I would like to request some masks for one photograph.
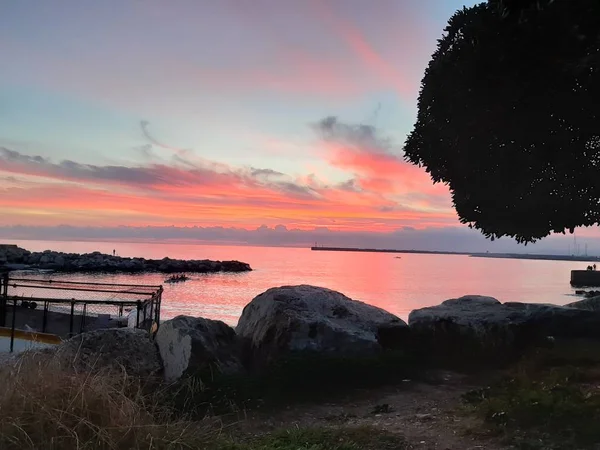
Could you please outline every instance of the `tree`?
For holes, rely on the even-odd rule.
[[[553,233],[600,223],[600,2],[596,0],[552,0],[522,1],[496,0],[459,11],[451,18],[425,73],[419,98],[417,121],[406,142],[405,155],[409,161],[425,168],[434,181],[448,184],[461,222],[478,229],[491,238],[510,236],[521,242],[532,242]]]

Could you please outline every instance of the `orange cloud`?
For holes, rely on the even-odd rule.
[[[219,225],[253,227],[263,224],[274,225],[281,223],[303,229],[325,226],[332,229],[373,231],[392,230],[400,226],[438,223],[443,226],[454,222],[455,216],[452,210],[419,209],[407,201],[401,203],[381,195],[382,186],[370,185],[366,182],[354,189],[349,184],[327,185],[312,177],[295,180],[270,169],[234,168],[208,162],[204,166],[154,165],[133,167],[88,165],[69,161],[54,163],[44,158],[26,155],[5,149],[0,149],[0,171],[17,175],[27,183],[0,183],[0,208],[11,211],[10,216],[3,216],[1,224],[53,224],[66,223],[85,225],[143,225],[190,224],[208,226]],[[343,159],[348,167],[371,167],[366,159]]]

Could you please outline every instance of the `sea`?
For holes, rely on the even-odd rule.
[[[167,243],[80,242],[24,240],[3,240],[3,243],[15,244],[32,251],[51,250],[80,253],[98,251],[109,254],[116,250],[117,255],[127,257],[229,260],[237,260],[249,263],[254,271],[243,273],[192,274],[189,281],[171,284],[164,283],[166,275],[153,273],[132,275],[120,274],[52,274],[51,277],[79,281],[109,282],[132,284],[164,285],[161,319],[166,319],[182,314],[222,320],[231,325],[235,325],[245,305],[257,295],[272,287],[290,285],[307,284],[329,288],[340,292],[353,299],[380,307],[406,320],[412,310],[438,304],[445,300],[471,294],[491,296],[503,302],[514,301],[563,305],[578,299],[569,283],[571,269],[586,269],[586,262],[484,258],[454,255],[367,253],[312,251],[308,248],[264,247]]]

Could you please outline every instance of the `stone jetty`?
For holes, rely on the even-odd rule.
[[[252,270],[249,264],[237,261],[185,260],[165,258],[159,260],[140,258],[129,258],[109,255],[96,252],[84,254],[66,253],[48,250],[41,252],[31,252],[15,245],[0,244],[0,268],[16,270],[34,269],[51,270],[58,272],[110,272],[133,273],[151,272],[172,273],[190,272],[197,273],[236,272],[243,272]]]

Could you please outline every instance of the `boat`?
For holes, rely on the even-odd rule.
[[[164,281],[166,283],[174,283],[183,282],[189,280],[189,276],[188,278],[187,276],[182,274],[183,275],[173,275]]]

